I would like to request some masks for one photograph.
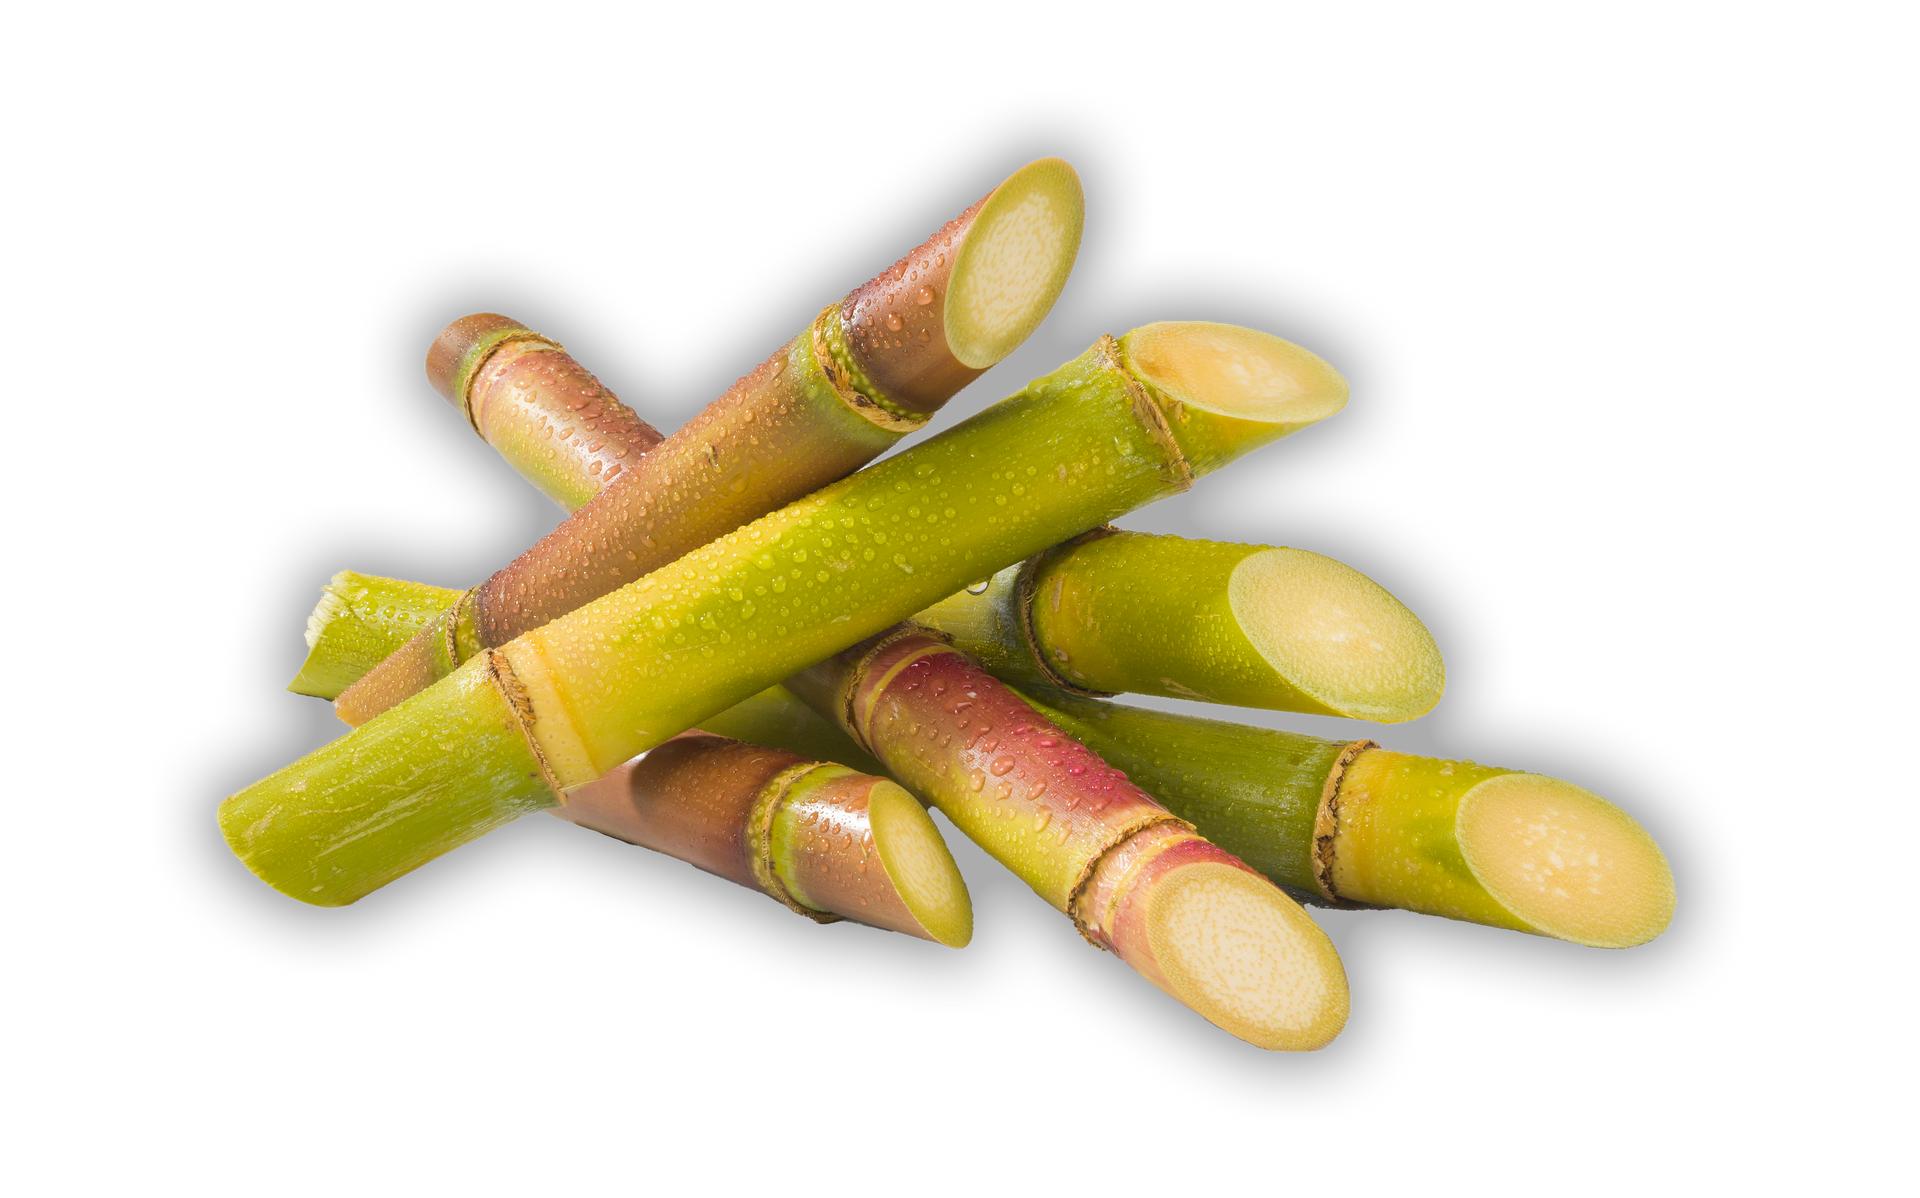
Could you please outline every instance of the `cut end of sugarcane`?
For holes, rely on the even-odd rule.
[[[944,307],[943,328],[953,357],[969,368],[984,369],[997,363],[1018,347],[1045,318],[1062,290],[1076,258],[1083,228],[1084,198],[1078,174],[1063,159],[1047,158],[1031,162],[1004,181],[985,202],[957,252]]]
[[[1335,715],[1397,723],[1426,714],[1440,698],[1445,684],[1444,662],[1430,633],[1416,616],[1382,587],[1351,567],[1322,555],[1294,548],[1272,548],[1246,556],[1235,568],[1228,583],[1229,606],[1245,637],[1287,683]]]
[[[1175,867],[1154,885],[1145,924],[1155,961],[1173,995],[1216,1025],[1262,1049],[1304,1052],[1326,1046],[1346,1024],[1350,998],[1344,969],[1330,940],[1297,903],[1262,878],[1224,863],[1199,862]]]
[[[939,831],[921,804],[897,784],[880,780],[868,795],[868,815],[876,852],[900,899],[928,937],[948,947],[963,948],[972,939],[973,919],[969,891]]]
[[[285,688],[293,693],[332,700],[352,679],[343,682],[331,676],[339,671],[329,671],[318,650],[322,637],[333,623],[350,612],[349,604],[344,592],[353,576],[352,572],[343,570],[332,577],[307,621],[305,639],[309,652],[299,671]]]
[[[1190,477],[1209,473],[1259,447],[1333,415],[1345,407],[1348,391],[1344,380],[1323,360],[1306,350],[1265,333],[1236,326],[1204,322],[1172,322],[1147,325],[1130,332],[1118,342],[1123,368],[1147,389],[1164,420],[1162,431],[1170,436]]]
[[[496,343],[515,332],[534,335],[517,321],[497,313],[475,313],[452,322],[442,330],[429,349],[425,364],[427,377],[435,390],[457,408],[464,408],[464,397],[456,394],[461,367],[473,350],[485,343]]]
[[[1624,948],[1650,941],[1668,927],[1676,903],[1672,870],[1652,837],[1630,816],[1602,798],[1572,784],[1538,774],[1501,774],[1477,784],[1461,798],[1456,815],[1456,838],[1465,861],[1483,887],[1514,916],[1541,934],[1595,947]]]

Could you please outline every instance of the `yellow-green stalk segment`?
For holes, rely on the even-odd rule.
[[[1123,343],[1104,336],[1085,354],[955,428],[757,521],[567,616],[462,665],[425,707],[435,711],[460,702],[466,720],[495,717],[506,697],[537,752],[558,796],[815,662],[823,660],[960,588],[1053,544],[1189,485],[1194,474],[1154,399],[1122,364]],[[351,901],[424,860],[410,825],[379,815],[469,803],[457,764],[464,755],[448,751],[451,760],[419,773],[420,784],[353,792],[354,819],[368,824],[360,854],[366,870],[336,873],[324,896],[299,885],[282,888],[326,901]],[[1346,391],[1337,374],[1314,358],[1311,387],[1292,408],[1257,396],[1243,408],[1226,388],[1189,407],[1189,437],[1201,433],[1226,449],[1212,461],[1279,438],[1338,409]],[[281,809],[315,772],[344,781],[356,756],[369,773],[390,768],[365,757],[359,731],[224,802],[221,823],[234,836]],[[1265,334],[1239,329],[1236,352],[1297,362],[1299,351]],[[365,727],[414,727],[418,723],[411,700]],[[250,841],[236,845],[251,863],[298,850]],[[1196,326],[1194,353],[1215,353],[1219,326]],[[1164,347],[1182,326],[1149,326]],[[276,865],[258,871],[278,885],[287,867]],[[495,695],[473,681],[498,678]],[[476,819],[473,836],[493,825]],[[454,843],[439,837],[433,854]]]
[[[1387,591],[1349,566],[1310,551],[1101,529],[1048,550],[930,607],[915,619],[944,633],[999,677],[1018,684],[1043,685],[1094,695],[1135,692],[1253,707],[1398,722],[1430,711],[1444,687],[1444,667],[1432,637],[1416,617]]]
[[[344,905],[463,843],[521,815],[554,805],[552,786],[525,732],[525,696],[488,656],[480,656],[419,696],[226,800],[220,807],[220,824],[230,848],[256,875],[287,895],[321,906]]]
[[[1312,901],[1392,907],[1549,936],[1598,947],[1628,947],[1654,938],[1669,924],[1676,899],[1671,869],[1651,836],[1621,809],[1580,787],[1542,775],[1381,750],[1368,741],[1343,742],[1119,705],[1033,688],[1021,694],[1038,711],[1094,750],[1206,836],[1296,894]]]
[[[519,473],[571,513],[663,440],[661,436],[553,341],[500,314],[480,313],[461,318],[444,328],[429,350],[425,368],[432,384]]]
[[[1081,186],[1070,165],[1044,158],[1028,165],[886,272],[822,311],[812,325],[571,515],[561,526],[476,590],[467,613],[451,612],[342,694],[335,705],[344,721],[356,725],[446,674],[446,646],[498,646],[631,582],[719,536],[856,470],[917,429],[962,386],[1020,344],[1051,308],[1077,255],[1083,213]]]
[[[1304,1050],[1322,1047],[1344,1026],[1349,1002],[1344,972],[1329,940],[1293,900],[1233,856],[1207,843],[1127,778],[1021,701],[1015,693],[934,635],[909,623],[796,675],[790,688],[876,755],[896,778],[939,808],[961,830],[1074,922],[1089,941],[1116,954],[1162,990],[1237,1036],[1268,1049]]]
[[[307,623],[306,637],[309,653],[300,671],[286,689],[301,694],[332,700],[459,599],[460,591],[343,570],[331,578]]]
[[[1672,872],[1651,835],[1618,807],[1571,783],[1536,774],[1376,750],[1361,754],[1347,769],[1336,799],[1337,832],[1331,855],[1332,888],[1344,897],[1545,935],[1597,947],[1622,948],[1649,941],[1668,926],[1676,902]]]
[[[685,733],[576,790],[553,814],[610,836],[659,851],[765,894],[820,923],[848,919],[957,947],[970,941],[973,915],[965,885],[936,827],[916,800],[891,780],[706,733]]]

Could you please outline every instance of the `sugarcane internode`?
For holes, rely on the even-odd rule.
[[[727,535],[587,606],[461,665],[431,704],[404,703],[359,730],[406,744],[433,734],[423,715],[445,724],[451,705],[470,723],[522,732],[514,773],[537,781],[487,811],[547,806],[642,751],[982,577],[1191,483],[1196,474],[1158,402],[1126,365],[1126,342],[1103,337],[1086,354],[950,431]],[[351,795],[336,793],[324,810],[302,798],[315,772],[344,789],[367,762],[358,731],[223,803],[222,821],[237,852],[268,881],[314,901],[349,902],[458,843],[437,813],[444,799],[475,786],[462,752],[420,762],[407,784]],[[1213,376],[1195,367],[1182,377],[1209,377],[1221,390],[1184,399],[1184,439],[1209,446],[1207,461],[1221,463],[1337,411],[1347,397],[1344,382],[1326,364],[1267,334],[1204,324],[1146,327],[1163,371],[1186,334],[1192,354],[1232,353],[1265,365]],[[294,817],[341,862],[350,859],[366,869],[331,868],[313,890],[309,857],[270,832],[280,821]],[[352,851],[328,838],[346,835],[342,810],[351,797],[359,826]],[[431,851],[420,845],[416,827],[435,829]],[[1287,369],[1299,372],[1289,391],[1274,381]],[[473,836],[494,825],[475,820]]]
[[[1196,540],[1110,529],[1092,530],[933,605],[917,616],[1006,681],[1096,695],[1130,692],[1395,723],[1430,711],[1445,685],[1440,652],[1423,624],[1386,590],[1349,566],[1308,550]]]
[[[894,266],[826,309],[804,330],[673,435],[623,466],[615,478],[589,460],[558,461],[545,414],[581,399],[571,374],[521,371],[493,383],[490,372],[520,370],[515,364],[493,366],[526,330],[502,317],[472,316],[448,328],[428,360],[429,377],[481,427],[492,405],[475,406],[477,395],[503,393],[502,410],[519,415],[518,432],[497,441],[522,472],[542,482],[556,470],[568,475],[569,486],[547,488],[565,506],[580,504],[562,525],[480,586],[460,609],[447,612],[335,700],[341,719],[356,726],[447,674],[474,652],[511,641],[861,467],[922,426],[959,389],[1019,345],[1054,305],[1078,252],[1084,203],[1077,175],[1059,159],[1041,159],[1024,167]],[[521,439],[533,448],[526,455],[509,451]]]

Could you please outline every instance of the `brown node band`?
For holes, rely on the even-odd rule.
[[[867,722],[858,710],[857,700],[871,666],[881,654],[901,641],[913,636],[924,636],[945,646],[950,644],[951,638],[942,632],[919,625],[909,620],[902,622],[870,639],[866,648],[848,672],[840,694],[835,697],[835,705],[843,714],[843,726],[858,746],[872,756],[879,757],[868,739]],[[876,686],[874,696],[877,701],[880,688]]]
[[[1109,334],[1102,334],[1095,347],[1096,360],[1104,367],[1119,375],[1128,394],[1134,416],[1146,426],[1167,454],[1167,467],[1177,491],[1184,492],[1193,488],[1195,477],[1192,468],[1178,444],[1160,404],[1154,399],[1148,387],[1124,366],[1116,338]]]
[[[1107,698],[1120,693],[1090,689],[1077,684],[1059,674],[1041,649],[1033,613],[1038,594],[1039,576],[1044,567],[1057,555],[1078,545],[1116,534],[1121,531],[1111,525],[1102,525],[1040,552],[1021,563],[1014,581],[1015,600],[1021,637],[1030,658],[1050,687],[1082,697]]]
[[[556,798],[556,805],[563,807],[567,804],[566,791],[560,784],[533,732],[536,714],[524,684],[519,680],[505,654],[496,648],[487,652],[487,675],[500,696],[538,769],[540,775]]]
[[[839,304],[832,304],[822,310],[809,328],[812,352],[816,365],[842,402],[871,423],[888,431],[906,433],[918,430],[930,420],[930,414],[913,414],[893,403],[859,371],[850,358],[836,352],[830,331],[843,319]]]
[[[1083,939],[1094,947],[1111,952],[1113,947],[1106,939],[1093,933],[1079,910],[1080,899],[1098,871],[1100,864],[1112,853],[1123,846],[1136,835],[1156,827],[1174,825],[1197,835],[1194,824],[1163,810],[1159,812],[1146,811],[1124,825],[1095,853],[1091,854],[1069,892],[1066,902],[1066,913]],[[1125,896],[1133,879],[1158,853],[1134,863],[1114,888],[1115,895]]]
[[[460,318],[444,327],[430,347],[425,362],[426,373],[433,388],[459,410],[478,434],[480,430],[471,407],[471,384],[487,361],[505,345],[522,342],[534,342],[542,347],[564,352],[563,346],[525,327],[521,322],[500,314],[482,312]]]
[[[1371,905],[1340,898],[1334,890],[1333,870],[1339,813],[1339,789],[1346,770],[1361,753],[1378,747],[1376,741],[1360,740],[1346,745],[1336,759],[1325,782],[1315,818],[1313,850],[1313,874],[1323,905],[1341,908],[1363,908]]]
[[[795,899],[778,876],[773,858],[772,829],[774,820],[792,788],[801,778],[826,764],[815,761],[800,761],[783,769],[763,786],[749,813],[745,828],[750,869],[756,882],[763,891],[790,909],[818,923],[841,922],[842,916],[813,909]]]

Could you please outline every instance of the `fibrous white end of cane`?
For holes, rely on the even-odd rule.
[[[1258,330],[1210,322],[1162,322],[1133,329],[1124,340],[1128,364],[1167,398],[1225,416],[1273,424],[1306,425],[1338,413],[1348,401],[1348,388],[1343,378],[1325,361],[1304,348]]]
[[[1355,569],[1322,555],[1303,550],[1277,547],[1251,554],[1236,565],[1227,585],[1230,608],[1248,642],[1289,684],[1340,715],[1384,722],[1404,721],[1425,714],[1440,698],[1446,678],[1438,647],[1421,621],[1391,594]]]
[[[1652,837],[1637,822],[1613,804],[1573,784],[1538,774],[1497,775],[1478,784],[1461,797],[1456,816],[1456,838],[1465,862],[1490,895],[1516,917],[1545,934],[1594,947],[1629,947],[1652,939],[1668,926],[1676,903],[1672,871]]]
[[[1324,1047],[1345,1024],[1349,1002],[1345,973],[1331,942],[1299,905],[1265,880],[1229,865],[1204,861],[1177,867],[1158,881],[1151,891],[1146,927],[1156,963],[1177,997],[1221,1028],[1263,1048],[1299,1051]]]
[[[1060,159],[1041,159],[1024,167],[998,186],[977,216],[957,252],[943,309],[943,328],[951,353],[964,365],[980,370],[997,363],[1019,346],[1047,315],[1062,290],[1077,255],[1083,225],[1084,201],[1077,173]]]

